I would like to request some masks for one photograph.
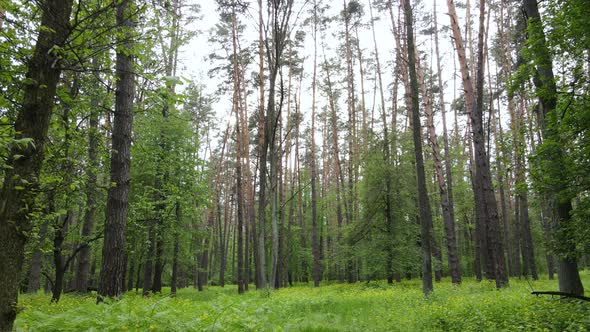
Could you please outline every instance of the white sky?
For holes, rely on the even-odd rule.
[[[209,44],[210,31],[219,19],[214,0],[188,0],[188,2],[200,4],[202,19],[195,24],[202,33],[182,48],[179,57],[179,74],[193,78],[204,85],[207,93],[214,93],[221,78],[209,78],[207,73],[212,64],[206,57],[219,46]],[[441,55],[442,76],[445,86],[445,99],[447,106],[447,124],[449,132],[453,127],[454,118],[449,106],[454,94],[453,89],[453,52],[450,39],[450,30],[441,30],[442,26],[449,26],[449,19],[445,0],[437,0],[437,15]],[[395,43],[388,14],[373,9],[373,15],[378,19],[375,23],[376,35],[385,88],[393,81],[391,62],[394,60]],[[423,0],[417,7],[414,0],[415,28],[419,51],[427,54],[428,63],[424,62],[423,67],[430,67],[436,70],[434,59],[434,36],[420,36],[419,31],[427,28],[421,18],[432,13],[433,0]],[[306,43],[304,53],[306,57],[303,97],[301,108],[302,112],[307,115],[304,126],[308,126],[311,110],[311,81],[313,46],[309,27],[301,28],[307,32]],[[241,21],[247,28],[240,42],[243,49],[258,39],[257,22],[257,1],[250,1],[251,13],[254,17],[240,17]],[[359,28],[359,38],[364,58],[373,58],[373,38],[369,24],[364,28]],[[225,128],[231,105],[230,96],[221,99],[213,105],[222,132]],[[366,106],[369,115],[374,103],[374,71],[367,72],[368,68],[365,68],[365,92]],[[329,15],[337,15],[342,9],[342,1],[323,1],[330,4]],[[364,9],[363,23],[369,23],[370,18],[368,0],[359,0]],[[474,25],[473,38],[477,38],[477,9],[472,2],[472,20]],[[327,45],[332,49],[342,42],[328,32]],[[465,9],[457,7],[457,12],[460,17],[462,33],[465,27]],[[360,81],[358,63],[355,63],[356,90],[360,92]],[[442,129],[440,113],[435,113],[437,134],[441,134]],[[318,92],[317,110],[319,110],[328,103]],[[257,104],[257,97],[251,96],[248,101],[250,105],[249,115]],[[400,83],[398,95],[398,105],[403,105],[403,88]],[[339,101],[341,112],[346,110],[345,103],[346,96],[344,92]],[[335,22],[331,24],[332,30],[343,31],[343,24]],[[294,6],[295,13],[300,11],[303,0],[296,0]],[[390,107],[391,90],[385,90],[386,105]],[[456,77],[456,89],[462,89],[460,77]],[[376,125],[379,121],[378,104],[375,108]],[[257,70],[258,63],[254,63],[247,73]],[[300,24],[307,13],[302,13],[296,24]],[[495,25],[492,17],[490,28],[494,33]],[[318,61],[322,60],[322,52],[318,50]],[[327,50],[329,59],[335,52]],[[394,7],[394,15],[397,15],[397,7]],[[378,94],[375,102],[380,104]],[[321,136],[318,136],[317,143],[321,142]],[[311,9],[311,1],[306,5]],[[339,88],[346,88],[342,83]],[[259,58],[255,54],[255,62]],[[457,97],[461,91],[456,91]],[[462,125],[465,119],[460,119]],[[375,126],[378,131],[381,126]]]

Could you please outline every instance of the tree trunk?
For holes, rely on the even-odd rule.
[[[237,274],[238,294],[244,293],[244,253],[243,246],[244,238],[243,234],[244,220],[245,213],[242,177],[242,157],[243,145],[248,143],[243,141],[241,130],[242,124],[240,120],[241,92],[241,88],[240,79],[241,77],[238,65],[238,60],[236,26],[236,14],[232,9],[232,29],[233,51],[233,63],[234,85],[233,105],[235,114],[236,124],[236,180],[237,202],[237,261]],[[222,269],[224,267],[222,262]],[[226,250],[222,249],[222,252]]]
[[[124,289],[123,281],[125,273],[126,228],[128,207],[128,200],[130,185],[130,153],[133,116],[134,86],[133,57],[128,50],[133,50],[133,38],[132,33],[134,24],[130,15],[130,10],[134,5],[133,0],[124,0],[117,4],[116,15],[120,41],[124,46],[117,51],[116,70],[116,93],[114,123],[112,138],[112,143],[110,181],[114,185],[110,187],[108,192],[102,256],[102,262],[98,292],[99,296],[119,297]]]
[[[174,231],[174,240],[173,259],[172,268],[171,291],[171,295],[174,296],[176,295],[178,282],[178,258],[180,247],[179,238],[180,234],[180,224],[182,221],[182,213],[181,209],[180,202],[177,201],[175,206],[176,218],[176,228]]]
[[[89,127],[88,164],[86,171],[88,178],[86,186],[86,211],[81,235],[83,239],[89,237],[92,233],[94,229],[94,225],[97,209],[97,172],[99,167],[98,158],[98,147],[100,136],[98,129],[99,122],[98,111],[98,100],[94,97],[91,102],[91,112],[89,120]],[[74,288],[79,292],[83,293],[87,292],[89,270],[90,266],[90,259],[91,249],[89,246],[82,249],[79,254],[78,263]]]
[[[347,197],[348,201],[347,205],[348,207],[346,212],[348,225],[352,224],[355,216],[356,195],[355,194],[356,154],[355,148],[356,134],[356,108],[355,85],[352,50],[350,34],[350,15],[348,8],[347,0],[343,0],[344,10],[343,9],[345,28],[345,44],[347,71],[346,78],[347,87],[348,133],[348,152],[349,156],[348,165],[348,190]],[[351,283],[355,281],[355,274],[353,257],[348,257],[346,269],[348,282]],[[348,245],[352,247],[352,238],[349,237]]]
[[[416,52],[414,40],[413,15],[410,0],[403,0],[404,15],[405,19],[408,54],[408,63],[411,86],[413,133],[418,188],[419,210],[421,230],[421,235],[420,239],[422,250],[422,289],[424,294],[428,295],[433,291],[432,278],[432,269],[430,239],[430,231],[432,223],[432,218],[427,190],[422,149],[422,141],[419,106],[419,94],[416,64]]]
[[[143,273],[143,281],[142,292],[143,296],[148,296],[152,288],[153,261],[156,239],[155,220],[149,220],[148,231],[148,240],[146,256]]]
[[[548,122],[548,117],[555,117],[557,102],[557,89],[553,72],[552,61],[546,42],[537,2],[533,0],[524,0],[524,9],[529,19],[528,24],[529,38],[534,41],[533,56],[535,57],[536,71],[533,81],[540,101],[540,105],[538,114],[544,140],[557,138],[558,134],[554,124]],[[558,260],[559,291],[579,295],[584,295],[584,288],[581,282],[576,258],[571,255],[575,249],[575,243],[566,238],[557,238],[566,247]],[[562,198],[554,197],[557,209],[557,219],[556,226],[558,235],[560,230],[566,230],[571,220],[572,203],[570,198]],[[564,151],[561,148],[551,161],[556,168],[560,168],[562,164]],[[562,194],[566,189],[562,187],[561,181],[556,181],[557,183],[552,190],[554,195]]]
[[[26,77],[34,83],[24,85],[22,105],[19,111],[14,127],[16,134],[15,138],[28,140],[23,144],[13,144],[10,150],[5,174],[0,195],[0,264],[4,272],[0,274],[0,332],[11,331],[17,311],[18,288],[24,257],[24,247],[27,239],[26,235],[32,225],[27,215],[32,211],[37,193],[38,179],[44,156],[44,148],[57,85],[61,72],[59,61],[61,57],[59,50],[63,47],[70,32],[69,23],[73,0],[49,0],[44,2],[41,25],[48,28],[40,30],[32,57],[29,62]]]
[[[61,217],[59,217],[54,226],[53,252],[54,272],[54,278],[52,286],[52,295],[51,302],[55,303],[59,302],[61,295],[63,291],[65,274],[70,263],[77,253],[73,252],[69,259],[63,256],[63,247],[66,235],[69,227],[75,217],[73,210],[71,208],[61,222]]]
[[[28,276],[27,293],[34,293],[40,289],[40,283],[41,271],[42,267],[43,251],[39,248],[43,247],[43,246],[47,233],[48,224],[44,222],[41,226],[39,233],[39,241],[35,248],[31,260],[30,264],[30,268]]]
[[[135,270],[136,264],[136,259],[134,255],[133,255],[129,264],[129,270],[127,280],[127,284],[126,291],[131,291],[133,288],[134,283],[134,279],[136,276]]]
[[[258,279],[259,283],[256,288],[267,288],[266,272],[265,235],[266,213],[266,184],[268,138],[266,134],[267,130],[265,126],[266,119],[264,107],[264,54],[263,25],[262,10],[262,0],[258,0],[259,10],[259,59],[260,63],[259,74],[260,96],[259,103],[260,107],[259,112],[258,134],[259,172],[259,189],[258,212],[259,229],[258,240]]]
[[[448,265],[452,283],[457,284],[461,283],[461,272],[455,230],[455,219],[453,199],[452,170],[452,166],[450,156],[450,151],[446,121],[446,106],[444,98],[444,86],[442,80],[442,72],[440,64],[436,2],[435,0],[433,3],[434,30],[437,72],[439,96],[443,128],[444,154],[445,171],[446,179],[446,189],[444,185],[445,180],[441,173],[440,180],[437,175],[439,182],[439,189],[441,197],[441,204],[443,211],[447,250]]]
[[[336,110],[332,85],[330,68],[324,52],[324,67],[326,74],[327,91],[329,103],[332,144],[332,148],[334,155],[334,164],[336,199],[337,236],[338,247],[342,245],[342,229],[343,223],[342,200],[342,192],[341,188],[345,186],[343,176],[342,167],[340,161],[340,153],[338,141],[338,131],[337,122],[338,116]],[[344,268],[339,265],[339,281],[344,283]]]
[[[312,34],[314,41],[313,73],[312,80],[312,101],[311,124],[311,156],[310,160],[311,176],[311,187],[312,221],[312,245],[313,267],[313,275],[314,287],[319,287],[321,275],[321,267],[319,241],[319,237],[317,217],[317,200],[316,179],[317,175],[316,164],[315,139],[315,121],[316,87],[317,65],[317,35],[318,29],[317,2],[314,1],[313,29]]]
[[[385,217],[386,229],[391,242],[387,243],[386,254],[386,270],[388,284],[393,282],[393,274],[392,265],[394,244],[393,233],[394,219],[392,201],[393,197],[392,190],[391,157],[390,140],[387,119],[381,65],[379,58],[378,46],[375,31],[372,5],[369,1],[369,8],[371,20],[371,28],[373,40],[376,65],[377,80],[381,105],[381,117],[383,128],[383,160],[386,168],[384,182],[385,180]],[[366,124],[363,123],[363,137],[367,137],[366,128]]]
[[[552,237],[552,225],[555,223],[550,219],[553,217],[550,209],[549,200],[544,194],[542,199],[543,207],[541,210],[541,220],[543,228],[544,234],[544,238],[546,245],[545,252],[548,274],[549,280],[553,280],[555,271],[555,258],[551,251],[548,247]]]
[[[494,276],[496,280],[496,286],[500,288],[509,285],[505,269],[505,263],[503,249],[499,231],[499,221],[497,204],[491,181],[491,176],[485,144],[482,121],[483,123],[483,92],[484,70],[483,58],[484,30],[484,2],[480,0],[480,24],[478,46],[477,77],[477,91],[475,91],[467,64],[463,40],[460,33],[457,17],[453,0],[447,0],[456,49],[460,64],[465,94],[465,101],[466,109],[469,114],[475,151],[475,173],[474,186],[477,217],[482,222],[481,233],[486,235],[479,239],[486,247],[481,251],[485,253],[486,270],[487,276]],[[493,265],[493,271],[489,270]]]
[[[164,227],[162,220],[158,220],[156,228],[156,247],[155,252],[154,273],[152,285],[151,290],[154,293],[161,293],[162,287],[162,279],[163,269],[164,261],[163,263],[164,241],[163,239],[164,235],[163,227]]]
[[[243,223],[244,211],[243,204],[242,171],[242,161],[240,157],[240,153],[236,150],[236,171],[237,209],[237,226],[238,230],[237,247],[237,275],[238,293],[240,294],[244,293],[244,285],[243,242]],[[236,129],[237,145],[236,149],[239,150],[242,143],[240,137],[240,123],[238,117],[238,111],[236,106],[235,113],[236,111]]]

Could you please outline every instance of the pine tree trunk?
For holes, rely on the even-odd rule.
[[[420,91],[422,95],[422,103],[424,107],[424,111],[427,117],[427,141],[431,148],[432,152],[435,171],[435,181],[438,185],[439,193],[441,197],[441,203],[445,228],[450,223],[449,218],[450,218],[445,184],[443,175],[441,158],[438,145],[438,141],[434,126],[433,105],[432,97],[426,86],[426,84],[423,71],[418,56],[416,64],[418,83]],[[437,242],[435,236],[432,223],[430,233],[432,253],[434,259],[435,275],[435,281],[439,282],[442,277],[442,253],[440,247]]]
[[[355,121],[356,113],[355,82],[353,66],[353,59],[350,32],[350,15],[348,12],[348,7],[347,0],[343,0],[343,8],[345,28],[345,44],[347,71],[346,81],[347,85],[348,133],[348,152],[349,156],[348,165],[348,191],[346,196],[348,200],[347,204],[347,225],[354,223],[356,199],[355,191],[356,155],[355,144],[356,136],[355,131],[356,125]],[[349,257],[346,265],[348,283],[355,282],[355,274],[353,257]],[[352,246],[352,240],[350,237],[348,246]]]
[[[119,30],[124,34],[120,37],[126,51],[122,48],[118,50],[116,64],[117,90],[116,94],[114,124],[112,138],[111,169],[111,178],[110,182],[115,184],[109,188],[108,193],[102,257],[102,262],[98,292],[99,296],[119,297],[123,290],[123,281],[125,273],[126,257],[125,253],[127,213],[128,209],[128,198],[130,186],[130,152],[133,115],[134,83],[133,65],[134,61],[132,55],[127,52],[133,48],[132,35],[131,33],[134,25],[130,16],[130,10],[133,6],[133,0],[125,0],[117,4],[117,13],[116,17]]]
[[[164,238],[163,221],[159,219],[156,228],[156,245],[155,252],[154,273],[152,285],[151,290],[154,293],[161,293],[162,287],[163,261],[164,243],[163,236]]]
[[[243,145],[248,143],[243,141],[241,130],[242,124],[240,120],[241,93],[240,74],[238,66],[237,42],[236,29],[236,15],[234,10],[232,16],[233,61],[234,87],[233,104],[236,122],[236,180],[237,202],[237,276],[238,294],[244,293],[244,253],[243,246],[244,238],[243,234],[244,216],[244,204],[242,176],[242,157]],[[222,270],[220,274],[221,283],[223,284],[222,272],[223,274],[224,263],[222,263]],[[222,247],[221,252],[226,251]]]
[[[258,281],[257,288],[267,288],[266,272],[265,235],[266,213],[266,192],[267,154],[268,144],[267,129],[265,123],[267,122],[264,107],[264,76],[264,44],[263,37],[262,0],[258,0],[259,10],[259,59],[260,63],[259,74],[260,95],[259,104],[260,105],[258,129],[259,177],[258,221],[259,222],[258,235]]]
[[[380,60],[379,57],[378,46],[375,31],[372,5],[369,1],[369,7],[371,22],[371,28],[373,40],[376,66],[377,81],[379,89],[379,93],[381,105],[381,117],[383,128],[383,159],[386,169],[384,181],[385,181],[385,221],[387,232],[390,237],[391,242],[387,244],[386,255],[386,271],[388,283],[393,283],[393,277],[392,263],[393,257],[393,230],[394,222],[392,201],[393,197],[392,189],[391,158],[390,140],[388,128],[384,92]],[[367,135],[366,130],[366,126],[363,122],[364,127],[364,131],[363,135]]]
[[[473,133],[475,150],[476,172],[477,181],[480,181],[483,198],[483,203],[485,207],[485,227],[486,233],[487,255],[486,259],[494,263],[489,266],[493,266],[493,272],[496,282],[496,287],[500,288],[508,286],[508,278],[505,267],[505,260],[503,246],[500,234],[500,225],[495,193],[492,183],[491,174],[484,136],[483,119],[483,99],[484,73],[484,36],[485,0],[480,0],[480,12],[478,42],[477,77],[476,78],[476,102],[470,116],[473,127]]]
[[[428,295],[433,291],[432,278],[432,269],[430,239],[430,230],[432,226],[432,218],[426,183],[423,154],[422,149],[422,141],[419,106],[419,93],[416,63],[416,52],[414,40],[413,15],[410,0],[402,0],[406,27],[406,31],[408,54],[408,62],[410,82],[411,86],[413,133],[414,147],[416,166],[418,189],[419,211],[421,230],[421,235],[420,239],[422,250],[422,289],[424,294]]]
[[[177,292],[178,280],[178,257],[180,248],[179,237],[180,229],[180,224],[182,221],[182,213],[180,203],[177,201],[175,205],[176,219],[176,228],[174,231],[174,241],[173,258],[172,267],[171,290],[171,295],[175,296]]]
[[[311,205],[312,213],[312,245],[313,267],[313,275],[314,287],[319,287],[321,275],[321,268],[318,225],[317,218],[317,196],[316,179],[317,175],[316,164],[315,137],[316,84],[317,70],[317,37],[318,27],[317,4],[315,0],[314,3],[313,29],[312,34],[314,42],[313,72],[312,81],[312,96],[311,129],[311,156],[310,160],[311,176]]]
[[[453,0],[447,0],[456,49],[460,64],[465,94],[465,101],[466,109],[469,115],[473,137],[475,170],[474,186],[477,222],[481,222],[479,229],[479,243],[483,246],[481,251],[485,254],[486,276],[494,276],[498,288],[507,286],[508,281],[505,269],[505,263],[503,249],[499,231],[499,220],[496,200],[491,181],[491,176],[485,144],[483,129],[483,92],[484,70],[483,56],[484,32],[484,2],[480,0],[480,26],[478,38],[478,53],[476,86],[478,91],[475,91],[471,76],[468,69],[463,41],[460,32],[457,17]]]
[[[153,261],[156,239],[155,220],[149,220],[148,231],[148,242],[145,263],[144,261],[143,277],[143,281],[142,292],[143,296],[148,296],[152,288]]]
[[[341,189],[344,185],[344,181],[341,163],[340,162],[340,153],[338,139],[337,115],[334,98],[334,93],[332,88],[331,73],[324,51],[324,69],[326,72],[327,91],[329,104],[330,118],[332,142],[332,150],[334,154],[334,171],[335,175],[336,205],[337,231],[337,242],[340,247],[342,244],[342,230],[343,222],[342,201],[346,202],[346,199],[342,199],[342,193]],[[340,266],[338,267],[339,273],[339,281],[344,283],[344,268]]]
[[[131,258],[129,265],[129,269],[127,281],[126,291],[131,291],[133,288],[134,283],[136,276],[135,267],[136,269],[136,258],[134,254]],[[139,276],[139,274],[136,275]]]
[[[42,265],[43,253],[42,249],[47,233],[48,224],[44,222],[41,226],[39,233],[39,241],[34,250],[30,263],[30,267],[28,277],[27,293],[34,293],[40,289],[40,281]]]
[[[450,151],[446,121],[446,105],[444,99],[444,86],[442,80],[442,72],[440,64],[436,2],[434,0],[433,5],[434,8],[433,13],[435,33],[435,43],[436,59],[439,95],[443,128],[444,156],[446,183],[446,188],[444,184],[445,178],[441,175],[439,181],[439,189],[441,197],[441,204],[443,211],[447,250],[449,272],[451,277],[452,283],[457,284],[461,283],[461,272],[455,230],[455,217],[453,200],[452,167],[450,156]]]
[[[92,108],[89,120],[89,135],[88,158],[89,162],[86,171],[88,178],[86,186],[86,211],[81,235],[83,239],[89,237],[92,233],[94,229],[94,225],[97,209],[97,201],[98,195],[97,188],[98,156],[99,133],[98,130],[99,119],[98,114],[98,101],[95,97],[91,102]],[[74,288],[79,292],[83,293],[87,293],[88,279],[89,274],[91,249],[89,245],[80,251],[78,258],[78,263]]]

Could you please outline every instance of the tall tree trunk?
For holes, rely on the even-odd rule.
[[[164,265],[163,257],[164,251],[164,227],[161,215],[158,219],[156,227],[156,234],[155,257],[154,265],[153,280],[151,290],[154,293],[161,293],[162,287],[162,277]],[[163,214],[163,210],[159,212]]]
[[[311,176],[311,192],[312,226],[312,245],[313,267],[313,275],[314,287],[319,287],[321,275],[321,269],[318,227],[317,216],[317,198],[316,179],[317,175],[316,164],[315,137],[315,125],[316,93],[317,60],[317,37],[318,27],[317,2],[314,1],[313,29],[312,34],[314,41],[313,73],[312,80],[312,96],[311,129],[311,156],[310,160]]]
[[[485,224],[487,251],[486,262],[489,260],[493,262],[493,274],[495,277],[497,289],[508,286],[508,278],[506,273],[504,252],[500,234],[500,224],[496,199],[492,182],[488,155],[486,150],[483,123],[483,92],[485,72],[484,59],[484,45],[487,41],[487,33],[484,41],[485,4],[485,0],[480,0],[480,6],[477,61],[476,94],[476,102],[470,114],[472,125],[475,150],[476,174],[476,183],[479,182],[482,193],[483,203],[485,207]]]
[[[98,155],[98,147],[100,136],[98,129],[99,122],[98,111],[98,100],[94,97],[91,102],[91,111],[89,121],[89,127],[88,164],[86,171],[88,178],[86,185],[86,210],[81,234],[82,238],[88,238],[92,233],[94,229],[94,225],[97,209],[97,200],[98,196],[97,185],[97,173],[99,168]],[[89,273],[91,248],[89,246],[82,249],[79,254],[74,288],[79,292],[83,293],[87,292],[88,280]]]
[[[503,235],[503,241],[505,245],[505,250],[508,266],[507,268],[509,275],[513,276],[514,263],[512,255],[512,246],[510,242],[509,220],[510,216],[508,212],[508,205],[506,197],[506,176],[507,172],[505,163],[503,160],[506,153],[506,149],[505,145],[501,119],[501,111],[500,99],[498,96],[497,101],[497,113],[493,109],[493,102],[490,102],[491,121],[492,131],[495,141],[495,148],[496,172],[500,202]],[[502,3],[500,10],[500,18],[499,37],[502,45],[508,45],[504,25],[504,4]],[[510,68],[507,50],[509,46],[502,50],[501,65],[505,72],[509,72]],[[490,86],[492,85],[490,73],[488,69],[488,79]],[[496,76],[500,79],[500,74]],[[509,95],[509,105],[511,104]],[[495,85],[499,85],[498,81]]]
[[[514,138],[514,146],[515,150],[514,154],[515,162],[515,185],[516,189],[515,193],[518,199],[518,205],[519,217],[518,221],[519,229],[519,238],[522,257],[522,275],[526,277],[530,274],[534,280],[538,279],[534,257],[534,252],[530,224],[528,206],[528,186],[527,184],[525,164],[526,144],[524,132],[524,105],[521,104],[520,111],[512,116],[512,127]]]
[[[63,47],[70,31],[69,22],[72,5],[72,0],[52,0],[44,2],[41,25],[48,28],[40,30],[32,57],[29,62],[26,77],[35,83],[25,85],[22,105],[19,111],[14,127],[16,134],[15,138],[31,140],[25,144],[13,144],[10,151],[5,174],[0,197],[0,264],[5,272],[0,274],[0,331],[11,331],[17,310],[18,286],[24,258],[24,248],[27,238],[25,234],[32,228],[28,215],[33,208],[38,186],[38,177],[43,163],[45,143],[57,85],[61,72],[60,66],[56,64],[61,57],[58,50]]]
[[[555,258],[551,251],[548,247],[552,237],[552,227],[554,223],[551,219],[552,215],[549,204],[549,199],[544,195],[542,200],[543,204],[543,208],[541,212],[541,218],[544,234],[544,239],[547,247],[545,248],[546,254],[545,252],[549,280],[553,280],[555,271]]]
[[[176,295],[178,283],[178,257],[180,248],[179,237],[180,229],[180,224],[182,221],[182,213],[181,209],[180,202],[177,201],[175,205],[176,219],[176,227],[174,230],[174,240],[173,257],[172,268],[171,291],[171,295],[174,296]]]
[[[436,0],[433,3],[434,30],[436,59],[438,83],[439,97],[441,108],[441,112],[443,129],[444,157],[446,181],[446,191],[441,181],[444,182],[442,175],[438,185],[443,187],[440,191],[441,197],[441,205],[443,209],[443,215],[445,226],[445,230],[447,250],[448,265],[452,283],[457,284],[461,283],[461,275],[460,264],[455,231],[455,219],[453,199],[452,170],[449,142],[447,131],[446,118],[446,106],[444,98],[444,85],[442,81],[442,72],[440,64],[440,59],[437,18]]]
[[[342,201],[346,202],[346,199],[342,199],[342,187],[345,185],[343,176],[342,167],[340,161],[340,153],[338,141],[338,131],[337,122],[338,116],[336,110],[332,85],[330,68],[325,55],[325,51],[323,49],[324,63],[324,69],[326,73],[327,91],[329,103],[330,117],[333,155],[334,161],[334,166],[336,194],[336,206],[337,228],[337,240],[338,246],[342,246],[342,230],[343,222]],[[340,282],[344,282],[344,270],[341,265],[339,268],[339,278]]]
[[[27,293],[34,293],[40,289],[40,281],[42,265],[43,253],[42,249],[47,233],[48,224],[44,222],[41,226],[39,233],[39,241],[34,250],[30,263],[30,268],[29,272],[28,277]]]
[[[432,223],[432,217],[426,184],[422,146],[422,141],[419,106],[419,93],[416,63],[416,52],[414,40],[413,15],[410,0],[403,0],[404,15],[406,27],[406,32],[408,52],[408,63],[411,86],[413,133],[418,189],[419,211],[421,230],[421,235],[420,239],[422,250],[422,289],[424,294],[428,295],[433,291],[432,278],[432,269],[430,239],[430,231]]]
[[[239,117],[241,102],[241,88],[240,79],[241,77],[238,64],[237,42],[236,29],[236,14],[232,7],[232,32],[234,68],[233,70],[234,78],[234,87],[233,104],[236,122],[236,181],[237,203],[237,261],[237,274],[238,294],[244,293],[244,259],[243,242],[244,208],[244,204],[242,176],[242,157],[243,145],[248,143],[243,141],[241,133],[241,128],[242,124]],[[221,251],[225,251],[223,248]]]
[[[438,186],[439,192],[441,199],[441,206],[446,234],[449,235],[450,231],[449,226],[452,222],[450,220],[450,215],[448,205],[448,201],[442,168],[442,160],[438,144],[438,140],[434,125],[433,99],[426,85],[425,76],[418,58],[416,64],[420,91],[422,94],[422,101],[427,119],[427,140],[432,152],[435,175],[435,182]],[[435,281],[440,281],[442,277],[442,255],[440,247],[437,243],[433,226],[431,232],[431,245],[433,252],[435,271]]]
[[[347,0],[343,0],[343,11],[345,27],[345,44],[347,71],[346,81],[347,85],[348,133],[349,131],[348,144],[348,152],[349,156],[348,165],[348,190],[347,197],[348,201],[347,206],[347,224],[352,224],[355,216],[356,195],[355,194],[356,152],[355,148],[356,132],[355,133],[356,125],[356,108],[355,85],[352,50],[350,34],[350,15],[348,8]],[[353,257],[348,257],[346,270],[348,282],[351,283],[355,281],[354,264]],[[352,237],[349,237],[348,245],[352,247]]]
[[[148,296],[152,288],[153,262],[156,239],[155,220],[151,219],[148,222],[148,242],[147,246],[146,259],[144,263],[142,292],[143,296]]]
[[[52,284],[52,295],[51,302],[55,303],[59,302],[64,286],[65,278],[65,274],[69,266],[79,251],[79,249],[74,249],[70,256],[64,256],[64,250],[63,246],[69,227],[74,223],[75,216],[74,212],[71,208],[63,218],[59,217],[54,226],[53,251],[54,273],[54,278]],[[84,247],[86,245],[81,245],[80,248]]]
[[[554,121],[557,104],[557,89],[553,72],[552,60],[546,42],[538,6],[536,0],[523,0],[524,9],[528,19],[528,25],[529,37],[535,45],[531,48],[535,57],[536,71],[533,81],[536,88],[540,103],[538,112],[539,120],[542,130],[544,140],[550,139],[557,140],[558,134],[556,124],[549,121]],[[565,247],[558,260],[559,291],[579,295],[584,295],[584,288],[581,282],[578,269],[577,259],[572,254],[575,249],[575,243],[566,238],[558,238],[559,243]],[[562,181],[557,181],[552,189],[555,201],[557,222],[556,223],[557,232],[565,233],[571,220],[572,203],[570,197],[557,197],[567,189],[563,187]],[[562,166],[564,150],[560,148],[552,159],[552,163],[558,168]]]
[[[356,45],[358,60],[359,71],[360,87],[360,91],[361,125],[361,132],[362,146],[369,144],[368,137],[369,133],[367,123],[367,115],[365,99],[365,70],[363,66],[363,61],[362,52],[359,40],[358,31],[358,25],[355,28]],[[373,118],[371,113],[371,122]]]
[[[243,201],[242,174],[242,161],[239,153],[236,153],[237,158],[236,163],[236,174],[237,196],[237,233],[238,231],[237,240],[237,275],[238,293],[240,294],[244,293],[244,286],[243,241],[243,218],[244,214]],[[240,137],[240,124],[238,120],[236,123],[236,133],[237,137]],[[239,145],[242,144],[238,138],[237,148],[240,149]],[[236,108],[236,118],[238,117]]]
[[[391,158],[390,141],[388,127],[385,100],[381,68],[381,64],[379,58],[378,46],[375,31],[372,5],[369,0],[369,6],[371,22],[371,26],[375,55],[377,80],[381,105],[381,117],[383,128],[383,160],[386,168],[385,175],[385,220],[387,232],[391,242],[387,243],[386,256],[386,271],[388,283],[393,283],[393,277],[392,263],[393,257],[393,224],[394,222],[392,200],[392,189]],[[363,131],[365,131],[362,135],[366,135],[366,126],[364,123]]]
[[[98,292],[99,296],[119,297],[123,291],[123,282],[125,271],[126,229],[130,183],[130,153],[133,116],[134,87],[133,57],[129,52],[133,47],[133,37],[132,33],[134,24],[132,20],[131,9],[134,5],[134,0],[124,0],[117,4],[116,13],[116,19],[119,33],[118,38],[123,46],[117,50],[116,71],[116,93],[114,123],[112,138],[112,143],[110,181],[114,185],[110,187],[108,192],[102,256],[102,262]]]
[[[258,137],[259,169],[259,185],[258,216],[259,225],[258,234],[258,281],[257,288],[267,288],[266,272],[265,235],[266,213],[266,184],[267,162],[267,156],[268,138],[266,134],[267,130],[265,125],[266,119],[264,105],[265,96],[264,91],[264,51],[263,28],[264,25],[262,15],[262,0],[258,0],[259,10],[259,89],[260,94],[259,101]]]
[[[465,52],[453,0],[447,0],[456,49],[460,64],[465,94],[465,101],[466,109],[469,115],[473,137],[475,152],[474,160],[475,164],[475,173],[474,184],[476,211],[476,217],[483,223],[481,229],[482,230],[480,240],[485,246],[484,250],[487,266],[486,271],[488,276],[493,275],[496,280],[496,286],[500,288],[509,285],[505,269],[505,263],[502,243],[499,233],[499,220],[496,200],[491,181],[491,173],[489,167],[489,161],[486,150],[483,129],[483,103],[484,59],[483,49],[484,41],[484,0],[480,1],[480,20],[478,40],[477,83],[477,91],[475,91],[471,76],[468,69]],[[491,271],[489,266],[493,266],[493,272]]]

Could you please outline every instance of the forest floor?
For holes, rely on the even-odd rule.
[[[189,288],[179,290],[177,297],[173,298],[165,294],[144,298],[134,292],[126,293],[122,300],[103,305],[95,305],[95,297],[66,294],[58,304],[49,304],[50,294],[21,295],[19,304],[20,311],[16,324],[17,331],[239,331],[247,330],[258,331],[522,331],[590,331],[590,302],[564,301],[548,296],[532,296],[531,290],[557,290],[557,281],[542,276],[540,281],[510,280],[510,287],[499,291],[495,290],[493,282],[465,280],[461,286],[455,288],[447,279],[435,284],[435,292],[427,298],[422,295],[420,280],[405,281],[391,285],[384,282],[327,285],[319,288],[304,285],[272,291],[252,291],[240,296],[235,286],[211,287],[202,292]],[[582,276],[585,288],[590,291],[590,271],[583,271]]]

